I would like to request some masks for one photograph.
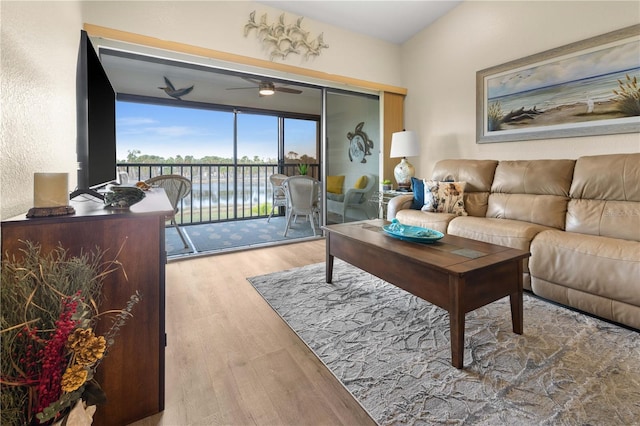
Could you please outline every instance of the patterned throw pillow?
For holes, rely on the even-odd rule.
[[[421,211],[436,212],[437,208],[437,198],[438,194],[439,182],[431,180],[423,180],[423,208],[422,206]]]
[[[421,210],[426,211],[444,213],[452,213],[458,216],[467,216],[468,214],[464,207],[464,189],[467,182],[441,182],[429,180],[424,180],[424,205]]]

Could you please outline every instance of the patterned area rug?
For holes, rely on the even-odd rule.
[[[309,223],[305,218],[300,217],[297,221],[292,223],[285,238],[283,235],[286,224],[285,218],[281,216],[271,218],[268,224],[266,218],[225,222],[197,225],[182,226],[181,229],[191,243],[191,248],[185,248],[175,228],[171,227],[166,227],[166,249],[169,256],[176,256],[194,253],[193,246],[198,253],[214,251],[224,251],[237,248],[244,248],[281,242],[286,241],[313,237],[313,232]],[[316,225],[316,232],[320,237],[323,233]]]
[[[379,424],[450,425],[631,425],[640,423],[640,338],[638,332],[622,328],[524,294],[524,335],[513,334],[508,297],[466,315],[464,369],[458,370],[450,365],[449,321],[447,312],[360,270],[336,259],[332,284],[326,284],[324,263],[248,279],[260,294],[327,366]]]

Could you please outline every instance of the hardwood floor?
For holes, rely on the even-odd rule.
[[[166,269],[166,313],[168,344],[166,350],[166,395],[164,412],[136,422],[136,426],[167,425],[376,425],[373,421],[341,384],[299,339],[245,279],[249,277],[325,261],[325,240],[307,242],[199,258],[169,263]]]

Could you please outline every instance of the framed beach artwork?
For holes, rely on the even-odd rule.
[[[476,112],[477,143],[485,143],[640,132],[640,24],[537,54],[477,72],[476,79],[477,93]]]

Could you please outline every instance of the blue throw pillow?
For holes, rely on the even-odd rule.
[[[421,210],[424,204],[424,180],[412,177],[411,180],[413,195],[413,203],[412,201],[411,209]]]

